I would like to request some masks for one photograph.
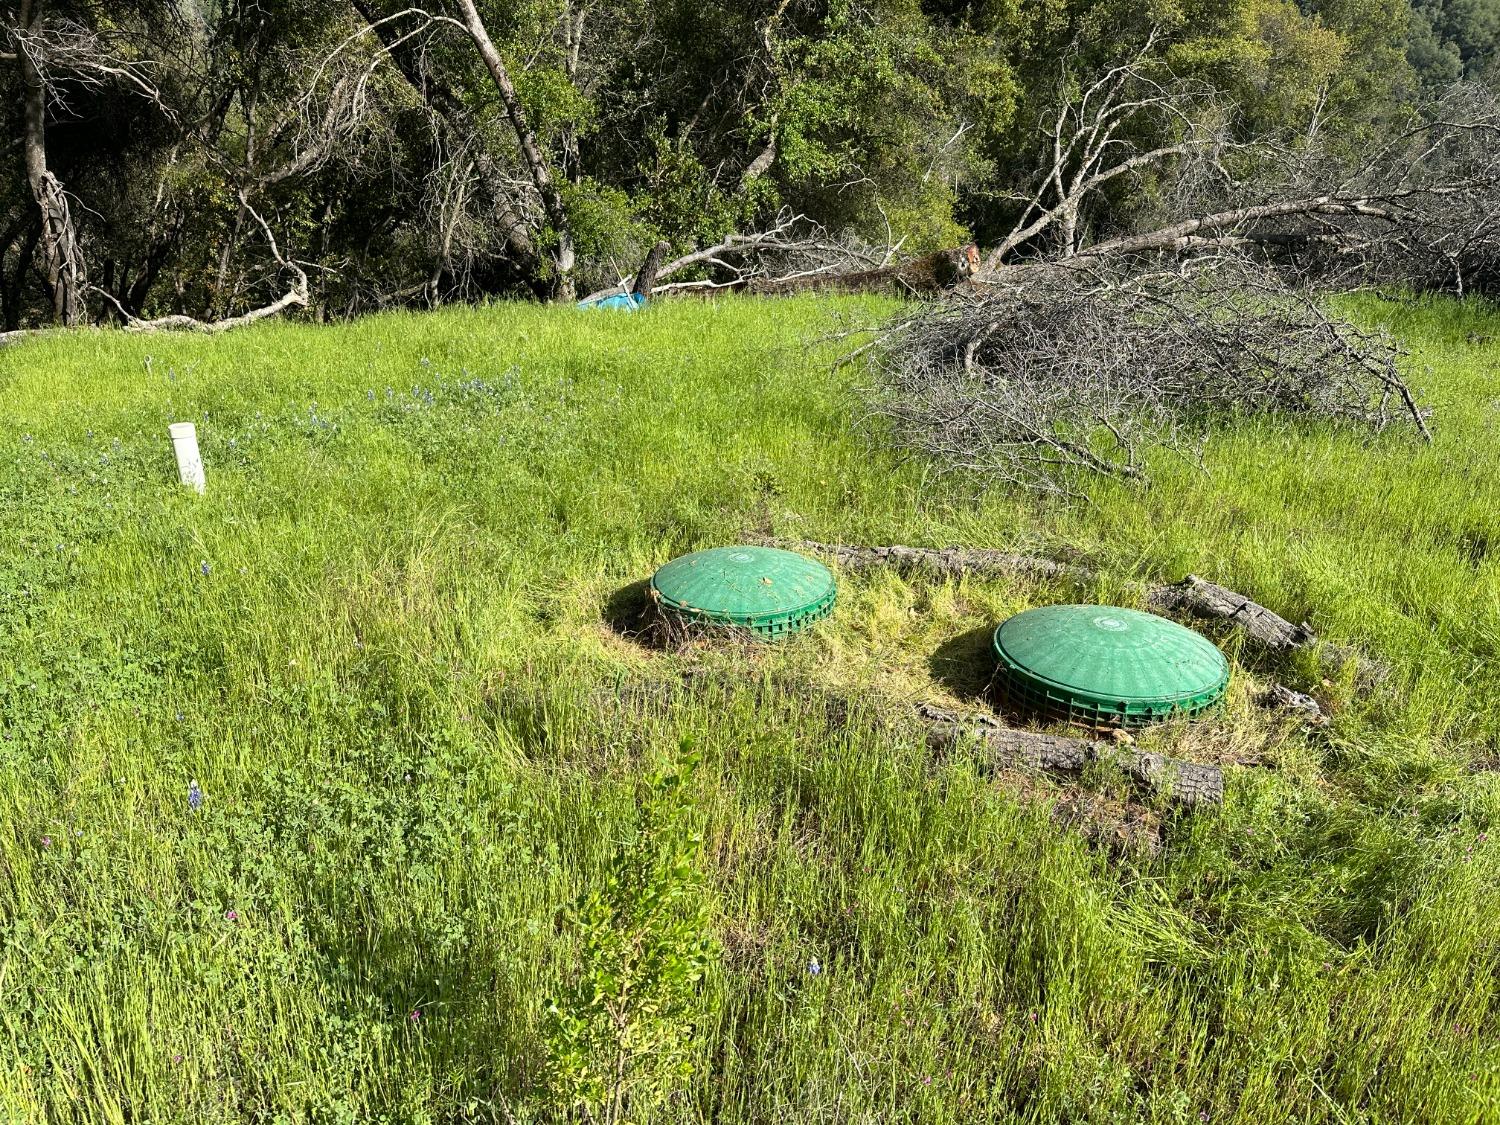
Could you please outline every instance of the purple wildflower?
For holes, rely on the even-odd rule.
[[[40,841],[42,848],[50,848],[53,842],[51,837],[48,835],[43,835]]]
[[[230,909],[226,911],[224,916],[227,921],[232,922],[236,922],[239,918],[237,911],[233,909]]]
[[[188,802],[190,810],[196,812],[201,808],[204,798],[201,788],[196,780],[191,780],[189,784],[188,795]]]

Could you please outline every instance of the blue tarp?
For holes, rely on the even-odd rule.
[[[577,307],[581,309],[597,309],[602,308],[632,311],[644,306],[647,302],[646,298],[627,293],[615,295],[588,302],[580,302]]]

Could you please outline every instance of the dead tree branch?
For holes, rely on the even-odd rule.
[[[1422,109],[1409,127],[1395,131],[1352,166],[1319,137],[1316,125],[1296,137],[1267,134],[1232,143],[1226,130],[1231,110],[1206,89],[1182,82],[1149,57],[1150,41],[1141,51],[1089,81],[1074,80],[1064,60],[1055,111],[1039,122],[1036,170],[1028,186],[1014,196],[1023,206],[1012,229],[986,254],[985,267],[1001,277],[1030,261],[1191,255],[1228,249],[1253,250],[1287,269],[1341,281],[1351,277],[1465,292],[1475,287],[1500,287],[1500,94],[1480,84],[1459,84]],[[1161,189],[1153,221],[1120,230],[1118,211],[1100,206],[1115,180],[1150,173]],[[1116,229],[1084,230],[1080,218],[1092,209],[1114,216]]]
[[[1232,248],[1255,251],[1286,269],[1342,281],[1351,277],[1466,292],[1474,288],[1500,288],[1500,93],[1478,83],[1460,83],[1429,103],[1410,110],[1411,120],[1352,161],[1320,133],[1318,113],[1306,130],[1232,138],[1233,106],[1209,88],[1177,78],[1154,54],[1154,34],[1139,50],[1093,74],[1079,73],[1076,55],[1062,60],[1053,109],[1038,116],[1032,174],[1009,195],[1020,206],[1012,227],[985,255],[985,269],[1001,278],[1029,262],[1195,255]],[[1119,204],[1119,182],[1146,176],[1156,185],[1148,212],[1132,214]],[[1100,216],[1088,230],[1083,216]]]
[[[332,60],[366,35],[374,34],[382,45],[382,54],[394,58],[408,81],[418,93],[444,111],[456,105],[461,111],[446,116],[465,131],[471,123],[466,109],[444,88],[429,92],[424,81],[412,69],[410,60],[397,56],[401,48],[430,29],[452,27],[461,30],[475,47],[498,93],[525,164],[529,182],[552,229],[550,255],[555,295],[562,300],[573,299],[576,261],[572,227],[557,179],[512,81],[510,73],[473,0],[455,0],[461,19],[412,6],[380,18],[363,0],[354,0],[354,6],[363,18],[363,26],[337,46],[326,61]],[[528,247],[540,242],[540,231],[528,228],[524,242]],[[507,204],[506,219],[521,219]]]
[[[1017,252],[1043,246],[1049,258],[1068,258],[1078,252],[1084,233],[1079,224],[1087,202],[1118,179],[1161,167],[1173,160],[1214,159],[1225,143],[1223,132],[1224,114],[1216,111],[1209,90],[1162,73],[1151,57],[1157,40],[1154,32],[1133,56],[1089,81],[1079,82],[1072,72],[1073,58],[1063,59],[1057,84],[1058,100],[1055,111],[1039,123],[1040,149],[1031,187],[1018,198],[1025,204],[1014,226],[986,256],[985,268],[996,271]],[[1143,145],[1138,137],[1172,137]]]
[[[717,244],[691,252],[661,265],[656,274],[657,291],[685,288],[743,288],[750,280],[767,275],[771,262],[785,262],[798,256],[818,256],[823,261],[812,269],[827,271],[846,268],[856,252],[833,241],[805,215],[784,211],[764,231],[732,234]],[[715,267],[729,279],[720,281],[698,281],[670,286],[658,284],[689,270],[706,265]],[[588,303],[631,291],[632,281],[627,278],[616,285],[590,293],[581,300]]]
[[[134,332],[148,332],[168,330],[192,331],[215,334],[233,330],[282,313],[291,308],[307,306],[309,299],[309,280],[306,273],[297,262],[284,256],[269,225],[248,200],[246,193],[242,189],[238,196],[240,205],[258,225],[278,266],[292,274],[292,282],[285,292],[271,302],[242,314],[211,321],[205,321],[181,314],[152,319],[140,319],[132,316],[115,301],[115,307],[125,321],[124,330]]]

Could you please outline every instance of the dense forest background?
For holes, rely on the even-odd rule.
[[[0,323],[6,330],[39,323],[172,316],[227,318],[298,296],[319,316],[347,316],[387,305],[474,299],[486,295],[570,296],[626,277],[660,238],[682,253],[799,213],[838,237],[916,253],[972,240],[990,246],[1015,224],[1046,141],[1038,125],[1069,90],[1144,47],[1146,64],[1219,114],[1223,137],[1277,137],[1355,156],[1455,82],[1491,82],[1500,70],[1500,0],[778,0],[436,0],[426,8],[374,0],[9,0],[0,7]],[[1171,166],[1157,163],[1091,197],[1080,239],[1109,237],[1170,212]],[[1199,123],[1160,113],[1127,127],[1163,133],[1133,140],[1145,147]]]

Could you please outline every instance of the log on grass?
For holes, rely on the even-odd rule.
[[[1071,738],[1010,728],[980,715],[964,719],[935,707],[920,709],[927,727],[929,742],[936,750],[967,742],[977,742],[997,765],[1043,772],[1079,773],[1095,762],[1111,763],[1150,796],[1165,798],[1168,803],[1190,809],[1223,803],[1224,781],[1220,768],[1139,750],[1113,741]]]
[[[1189,575],[1178,584],[1148,586],[1146,601],[1149,607],[1158,612],[1185,614],[1203,619],[1229,622],[1242,630],[1251,641],[1273,651],[1317,650],[1330,663],[1340,665],[1353,661],[1361,679],[1371,682],[1382,681],[1390,675],[1389,666],[1366,657],[1349,647],[1326,643],[1321,644],[1308,623],[1294,624],[1243,595],[1193,575]]]
[[[1145,602],[1153,611],[1227,622],[1242,629],[1251,643],[1275,652],[1314,650],[1331,664],[1354,663],[1361,680],[1368,683],[1383,681],[1391,674],[1389,666],[1342,645],[1321,644],[1307,623],[1295,625],[1245,596],[1190,574],[1181,583],[1145,585]],[[844,570],[857,571],[886,567],[907,574],[925,572],[949,579],[970,576],[1021,576],[1042,579],[1066,579],[1083,585],[1098,579],[1097,573],[1085,567],[991,549],[952,547],[939,549],[902,546],[854,546],[802,540],[790,541],[772,540],[773,545],[816,552],[833,558]]]
[[[904,574],[924,572],[943,578],[960,578],[966,576],[1019,576],[1043,579],[1065,579],[1082,582],[1091,581],[1095,575],[1087,569],[1047,559],[990,549],[952,547],[940,549],[918,548],[898,545],[865,547],[823,543],[804,540],[773,540],[773,545],[793,550],[804,550],[832,557],[842,569],[852,572],[888,568]]]

